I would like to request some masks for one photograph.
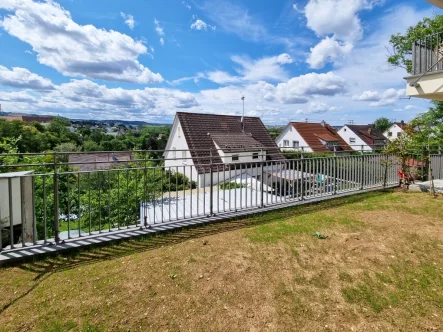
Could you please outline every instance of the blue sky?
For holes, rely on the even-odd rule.
[[[278,0],[272,1],[240,0],[165,0],[159,1],[75,0],[43,1],[21,0],[0,0],[0,102],[4,111],[62,115],[73,118],[112,119],[130,119],[170,124],[176,111],[230,114],[242,114],[241,96],[245,95],[245,114],[252,116],[260,116],[266,124],[284,124],[290,121],[326,121],[337,126],[352,120],[356,123],[369,123],[382,116],[398,120],[409,120],[429,107],[429,101],[404,98],[404,69],[389,67],[386,62],[390,34],[403,31],[423,18],[440,12],[425,1],[375,0]]]

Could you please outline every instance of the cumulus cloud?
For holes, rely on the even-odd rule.
[[[50,90],[55,89],[51,81],[36,74],[31,72],[27,69],[24,68],[14,67],[10,70],[5,67],[0,65],[0,85],[16,88],[38,90]]]
[[[24,103],[28,104],[32,103],[36,103],[38,99],[32,96],[28,93],[24,91],[14,91],[12,92],[0,92],[0,101],[12,102],[15,103]]]
[[[163,47],[164,43],[164,39],[162,36],[159,40],[160,43]]]
[[[340,108],[335,106],[331,106],[325,103],[310,102],[307,107],[303,109],[298,109],[295,114],[321,114],[325,113],[339,110]]]
[[[29,0],[14,1],[10,0],[0,1],[0,8],[14,12],[0,19],[0,26],[11,35],[29,44],[37,55],[37,59],[40,63],[51,67],[63,74],[69,76],[79,76],[110,81],[118,81],[140,83],[162,82],[163,78],[160,74],[151,72],[136,59],[141,55],[147,53],[147,48],[142,42],[136,41],[127,35],[111,30],[99,29],[92,25],[80,25],[73,21],[69,12],[53,1],[43,2],[36,2]]]
[[[350,52],[354,46],[354,43],[362,37],[363,33],[362,25],[358,13],[363,10],[371,9],[382,0],[309,0],[304,10],[307,21],[307,27],[314,31],[318,37],[325,37],[320,43],[311,49],[311,54],[306,61],[313,68],[318,69],[323,67],[326,63],[331,62],[342,57]]]
[[[191,24],[190,28],[194,30],[208,30],[208,28],[213,31],[217,30],[215,26],[212,26],[199,19],[197,19]]]
[[[125,21],[125,23],[130,29],[134,29],[136,23],[134,19],[133,15],[123,13],[122,11],[121,13],[120,13],[122,17]]]
[[[405,89],[397,89],[391,88],[381,92],[371,90],[365,91],[360,95],[353,96],[353,100],[360,101],[370,101],[369,106],[376,107],[391,105],[395,104],[401,97],[405,96]]]
[[[276,88],[276,93],[277,97],[281,102],[289,104],[295,104],[305,102],[307,102],[307,96],[332,96],[346,92],[346,85],[344,79],[336,75],[332,72],[322,74],[312,73],[295,77],[284,83],[279,83]]]
[[[287,80],[289,75],[283,66],[291,63],[294,61],[288,54],[284,53],[277,56],[265,57],[254,60],[246,56],[232,56],[231,60],[240,67],[234,68],[238,75],[235,76],[223,71],[219,71],[219,70],[206,73],[204,77],[218,84],[225,84],[245,82],[254,82],[262,80],[267,80],[280,81]]]

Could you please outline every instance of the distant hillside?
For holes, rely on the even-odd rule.
[[[70,119],[73,123],[77,123],[81,122],[93,124],[101,124],[118,123],[127,125],[138,126],[146,125],[155,126],[169,126],[172,124],[149,123],[144,121],[128,120],[120,120],[116,119],[112,120],[101,120],[81,119]],[[6,112],[0,111],[0,116],[35,116],[46,117],[47,115],[36,114],[30,113],[8,112]]]

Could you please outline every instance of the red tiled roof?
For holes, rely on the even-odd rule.
[[[324,126],[320,123],[293,122],[291,122],[292,125],[303,138],[309,146],[314,152],[331,152],[323,143],[320,139],[324,140],[329,142],[334,141],[338,142],[338,145],[341,150],[352,151],[352,149],[331,126],[327,124]]]
[[[373,145],[375,142],[375,140],[381,140],[385,141],[386,139],[382,133],[376,129],[375,129],[373,124],[368,124],[370,125],[348,125],[346,126],[350,129],[366,143],[369,145]]]
[[[224,136],[226,141],[228,136],[245,135],[245,133],[250,133],[251,137],[265,148],[268,160],[281,160],[285,158],[268,132],[260,118],[256,117],[244,117],[244,132],[242,129],[241,116],[220,115],[182,112],[177,112],[176,115],[180,123],[196,168],[199,173],[206,173],[210,171],[211,155],[212,150],[212,163],[221,165],[222,161],[216,150],[215,144],[211,134],[219,137]],[[215,165],[213,169],[220,169]]]

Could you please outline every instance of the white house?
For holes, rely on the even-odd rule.
[[[165,169],[184,174],[192,181],[196,181],[199,187],[205,187],[211,184],[211,173],[213,185],[246,172],[250,175],[259,179],[261,175],[261,170],[256,161],[275,160],[281,160],[285,159],[266,129],[259,117],[246,117],[195,113],[177,112],[171,130],[164,154],[165,164]]]
[[[371,124],[367,125],[345,125],[341,128],[337,132],[349,146],[351,146],[353,150],[370,152],[378,149],[383,147],[386,143],[386,139],[384,135],[379,131],[374,128],[374,125]]]
[[[320,123],[290,122],[282,131],[280,135],[276,139],[276,143],[281,150],[301,150],[305,152],[330,152],[335,150],[337,151],[352,150],[341,137],[337,133],[334,128],[324,122]]]
[[[395,122],[382,134],[390,141],[391,141],[395,139],[401,135],[404,131],[404,127],[405,125],[404,121],[400,121],[402,122]]]

